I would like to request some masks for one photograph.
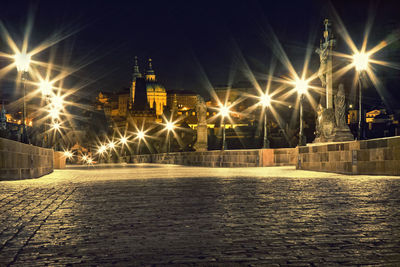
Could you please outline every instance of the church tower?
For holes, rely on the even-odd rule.
[[[151,108],[155,109],[158,117],[160,119],[163,113],[164,106],[166,106],[167,96],[165,88],[162,84],[158,83],[156,77],[155,73],[152,67],[152,60],[150,57],[148,63],[148,68],[147,68],[145,77],[146,81],[147,91],[148,102]]]
[[[130,93],[129,109],[132,109],[132,107],[135,97],[135,93],[136,79],[142,77],[142,75],[139,70],[138,61],[137,55],[136,57],[135,55],[134,62],[133,75],[131,88]]]
[[[153,69],[152,68],[152,60],[150,57],[148,63],[148,68],[146,72],[146,81],[151,82],[155,82],[156,80],[155,73]]]

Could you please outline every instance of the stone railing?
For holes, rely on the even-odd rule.
[[[140,155],[132,156],[131,161],[134,163],[148,163],[171,164],[194,166],[221,167],[255,167],[270,166],[295,165],[297,157],[295,148],[288,148],[286,149],[263,149],[241,150],[210,151],[202,152],[180,152],[166,153],[147,155]]]
[[[298,169],[333,172],[348,174],[386,175],[400,175],[400,137],[390,137],[386,138],[368,140],[337,143],[315,144],[298,148],[298,156],[296,164]]]
[[[53,170],[53,149],[47,149],[25,144],[8,139],[0,138],[0,180],[13,179],[22,179],[39,177],[52,172]]]

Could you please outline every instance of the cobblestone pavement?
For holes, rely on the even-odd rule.
[[[189,266],[300,266],[369,265],[400,266],[400,179],[395,177],[344,176],[336,174],[296,171],[290,167],[217,169],[175,166],[141,165],[123,168],[58,170],[51,174],[38,179],[0,182],[0,266],[73,265],[97,265],[162,266],[166,265]]]

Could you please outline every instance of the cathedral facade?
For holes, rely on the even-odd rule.
[[[167,95],[165,87],[157,81],[155,73],[152,67],[152,61],[150,58],[148,61],[148,66],[146,70],[145,76],[147,95],[147,100],[149,104],[150,108],[155,109],[156,114],[159,119],[163,113],[164,108],[167,104]],[[134,69],[131,89],[130,90],[130,94],[131,102],[134,106],[135,97],[136,83],[137,78],[141,78],[143,77],[139,69],[137,57],[135,57]]]

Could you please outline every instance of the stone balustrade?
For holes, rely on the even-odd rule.
[[[384,138],[368,140],[344,142],[338,143],[314,144],[307,146],[297,148],[298,152],[298,157],[296,165],[298,169],[321,171],[334,172],[346,174],[386,175],[400,175],[400,137],[389,137]]]
[[[22,143],[7,139],[0,138],[0,180],[5,179],[22,179],[39,177],[52,172],[53,170],[53,150],[38,147]]]
[[[240,150],[211,151],[199,152],[180,152],[166,153],[147,155],[138,155],[132,156],[131,161],[134,163],[148,163],[171,164],[194,166],[217,167],[254,167],[271,166],[294,165],[296,164],[296,148],[288,148],[286,149],[262,149]]]

